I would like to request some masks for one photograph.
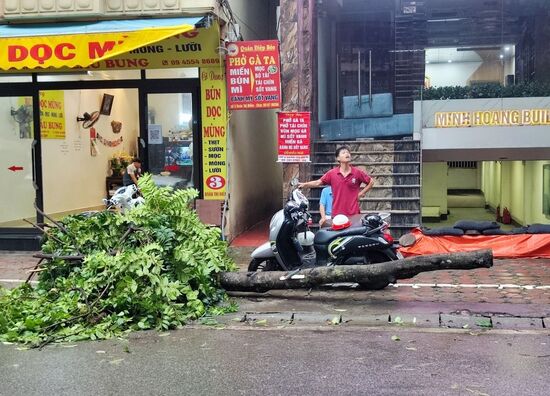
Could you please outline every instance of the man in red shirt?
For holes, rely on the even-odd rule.
[[[360,213],[359,200],[372,188],[374,181],[367,173],[355,167],[351,166],[351,155],[348,147],[344,146],[337,148],[335,154],[336,159],[339,163],[339,166],[325,173],[320,179],[304,183],[299,183],[298,188],[305,188],[318,187],[324,185],[328,185],[332,186],[333,198],[332,216],[340,214],[350,216]],[[361,188],[362,183],[366,186]]]

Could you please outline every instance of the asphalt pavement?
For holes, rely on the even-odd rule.
[[[550,260],[496,260],[493,268],[468,271],[438,271],[421,274],[380,291],[363,291],[351,289],[282,290],[263,293],[232,293],[231,297],[239,304],[239,312],[210,320],[213,328],[195,323],[170,333],[140,332],[131,334],[128,339],[50,345],[41,350],[26,350],[25,346],[0,344],[0,395],[329,395],[455,395],[548,394],[548,369],[550,365]],[[37,261],[29,252],[0,252],[0,284],[11,288],[24,280]],[[249,252],[242,249],[232,252],[241,269],[245,269]]]
[[[548,395],[548,369],[550,361],[550,338],[546,332],[530,331],[518,333],[509,331],[427,330],[401,328],[385,329],[330,327],[319,327],[218,329],[191,327],[168,333],[144,332],[136,333],[127,340],[102,341],[48,346],[42,350],[18,350],[15,345],[0,345],[0,395],[234,395],[513,395]]]

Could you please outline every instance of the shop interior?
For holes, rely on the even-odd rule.
[[[157,185],[177,188],[200,187],[200,163],[200,156],[195,155],[201,147],[197,140],[199,119],[196,90],[173,86],[160,89],[162,82],[170,84],[169,78],[197,79],[198,69],[147,70],[146,78],[154,81],[143,86],[140,71],[101,71],[39,75],[37,79],[46,89],[39,89],[39,109],[33,108],[32,95],[19,95],[0,97],[0,121],[4,127],[0,137],[1,162],[3,167],[13,169],[0,175],[0,184],[8,187],[0,199],[0,227],[31,227],[27,221],[36,222],[35,199],[37,195],[35,188],[40,188],[44,211],[58,219],[68,214],[104,208],[102,200],[109,197],[122,183],[122,173],[134,157],[140,156],[144,170],[152,174]],[[2,77],[0,83],[31,82],[31,75]],[[94,81],[101,81],[101,89],[77,89],[77,82],[88,82],[86,87],[91,87]],[[39,120],[41,132],[40,145],[33,141],[36,116]],[[108,88],[108,81],[124,81],[125,88]],[[41,187],[33,183],[33,174],[41,174]]]

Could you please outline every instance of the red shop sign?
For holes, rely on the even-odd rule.
[[[309,112],[278,112],[278,162],[288,162],[293,163],[310,162],[310,129],[311,124],[310,119],[311,117]]]
[[[266,40],[264,41],[251,41],[233,42],[227,44],[226,71],[228,104],[230,110],[267,109],[281,108],[280,62],[279,55],[279,40]]]

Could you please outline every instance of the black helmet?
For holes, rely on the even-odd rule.
[[[372,214],[370,215],[366,215],[363,222],[364,225],[367,226],[374,228],[379,227],[382,221],[380,216],[376,214]]]

